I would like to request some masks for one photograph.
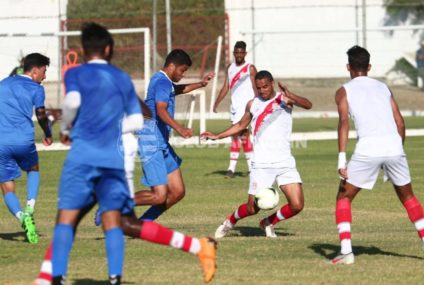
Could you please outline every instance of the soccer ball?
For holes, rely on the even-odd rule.
[[[269,210],[273,209],[278,205],[279,201],[279,196],[278,191],[271,187],[267,187],[269,188],[263,188],[259,189],[255,196],[255,200],[256,204],[260,209],[265,210]]]

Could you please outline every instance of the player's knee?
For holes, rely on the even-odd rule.
[[[302,201],[297,201],[293,203],[291,203],[290,207],[293,213],[296,214],[300,213],[303,210],[304,206],[304,202]]]

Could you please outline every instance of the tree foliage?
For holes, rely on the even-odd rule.
[[[388,25],[411,24],[420,24],[424,23],[424,1],[420,0],[384,0],[384,5],[386,9],[386,15],[385,24]]]

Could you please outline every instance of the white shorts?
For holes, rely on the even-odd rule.
[[[282,168],[252,168],[250,172],[250,182],[248,194],[251,195],[255,195],[258,189],[272,187],[275,181],[277,181],[278,186],[291,184],[296,183],[302,183],[302,181],[299,173],[295,167],[286,167]]]
[[[353,154],[347,166],[348,177],[347,182],[357,187],[371,190],[377,180],[380,168],[384,170],[384,181],[390,180],[395,186],[403,186],[411,182],[411,180],[407,160],[405,155],[386,157],[370,157],[357,154]]]

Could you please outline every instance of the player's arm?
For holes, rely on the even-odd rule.
[[[405,139],[405,125],[403,117],[401,114],[397,103],[392,94],[391,99],[391,105],[395,122],[397,127],[398,132],[402,139],[402,143],[404,143]]]
[[[149,119],[153,118],[152,117],[152,114],[150,109],[149,108],[144,102],[143,100],[139,99],[139,101],[142,113],[144,118]]]
[[[338,169],[339,175],[341,179],[347,179],[346,158],[346,150],[348,142],[349,124],[349,118],[347,97],[345,89],[342,87],[336,92],[335,99],[337,106],[339,118],[338,125],[338,146],[339,150],[338,161]]]
[[[44,133],[44,135],[43,144],[47,146],[52,144],[53,142],[51,128],[49,120],[47,114],[46,115],[46,110],[44,106],[35,109],[36,119],[37,117],[38,122]]]
[[[307,98],[297,95],[292,92],[284,85],[279,82],[278,81],[278,85],[280,89],[284,94],[283,100],[285,101],[287,105],[293,106],[294,105],[308,110],[312,108],[312,102],[310,102]]]
[[[193,133],[193,130],[189,128],[186,128],[182,126],[175,120],[171,117],[167,110],[167,106],[168,106],[167,102],[163,102],[159,101],[157,102],[156,103],[156,111],[161,120],[172,128],[179,134],[184,138],[188,138],[192,137]]]
[[[211,139],[213,140],[225,138],[236,134],[243,130],[245,130],[251,121],[252,119],[252,115],[250,111],[250,110],[253,100],[251,100],[247,103],[245,113],[239,122],[238,122],[227,129],[217,134],[207,131],[201,134],[201,138],[204,139]]]
[[[229,89],[228,75],[227,77],[229,65],[226,70],[226,74],[225,78],[224,83],[214,103],[213,108],[213,112],[217,113],[217,109],[221,101],[222,101],[229,91],[230,87]]]
[[[204,78],[200,82],[188,84],[183,84],[175,85],[175,95],[185,94],[197,89],[207,86],[210,80],[212,80],[215,75],[213,72],[211,72],[204,76]]]
[[[60,139],[63,144],[68,145],[71,143],[69,132],[72,127],[73,122],[78,112],[79,108],[81,104],[81,94],[77,91],[69,91],[66,95],[62,105],[62,119],[60,127]]]
[[[257,69],[256,68],[252,63],[249,68],[250,74],[250,78],[252,85],[252,86],[255,96],[259,95],[258,94],[256,87],[255,81],[255,77],[257,73]]]

